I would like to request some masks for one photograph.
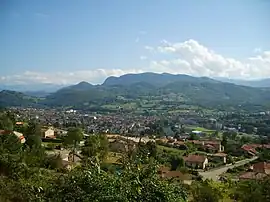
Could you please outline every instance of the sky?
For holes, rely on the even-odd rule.
[[[128,73],[155,72],[159,73],[186,74],[196,76],[221,77],[240,79],[258,79],[270,77],[270,0],[264,0],[135,0],[82,0],[78,1],[70,0],[0,0],[0,84],[32,84],[47,83],[58,84],[71,84],[86,81],[94,84],[101,83],[109,76],[118,76]]]

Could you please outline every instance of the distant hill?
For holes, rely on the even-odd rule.
[[[233,84],[240,85],[254,87],[260,87],[258,88],[266,87],[270,87],[270,78],[266,79],[256,80],[239,80],[235,79],[221,78],[215,78],[218,80],[224,82],[235,83]]]
[[[102,85],[108,86],[117,85],[123,85],[125,86],[130,85],[136,83],[142,83],[140,82],[148,83],[152,85],[157,87],[161,87],[171,83],[179,81],[188,82],[196,82],[200,81],[213,82],[219,82],[212,79],[205,77],[194,77],[186,75],[180,74],[176,75],[165,73],[160,74],[154,73],[142,73],[140,74],[129,74],[123,75],[119,77],[108,77],[104,82]]]
[[[74,85],[63,88],[47,96],[45,100],[41,103],[52,106],[77,106],[99,101],[100,100],[105,100],[111,98],[109,97],[113,97],[113,93],[108,90],[102,88],[98,85],[95,86],[90,84],[86,82],[81,82],[78,84]]]
[[[29,96],[43,98],[49,95],[51,93],[44,91],[24,91],[26,92],[21,92],[24,94]]]
[[[32,106],[36,106],[38,102],[38,99],[34,97],[28,96],[22,93],[13,91],[4,90],[0,92],[0,106],[3,107],[19,106],[23,107]]]
[[[83,81],[75,85],[68,86],[64,88],[60,89],[61,90],[65,90],[63,89],[68,90],[88,90],[92,88],[93,86],[93,85],[87,82]]]
[[[236,85],[231,83],[215,82],[217,83],[211,82],[185,82],[179,81],[181,82],[175,82],[167,85],[162,88],[168,91],[166,92],[171,92],[178,93],[184,96],[187,100],[191,100],[189,102],[205,104],[209,103],[213,104],[214,103],[220,104],[224,103],[229,104],[227,103],[234,104],[232,103],[239,104],[244,104],[249,103],[260,104],[268,102],[270,99],[270,89],[259,89],[251,87]]]
[[[56,91],[66,86],[67,85],[49,84],[44,84],[40,83],[42,84],[25,84],[15,85],[0,84],[0,90],[6,90],[22,92],[41,92],[51,93]]]
[[[269,103],[270,99],[270,88],[257,88],[238,85],[232,83],[219,81],[205,77],[194,77],[185,75],[181,75],[146,73],[140,74],[129,74],[118,77],[110,77],[101,85],[93,85],[86,82],[81,82],[75,85],[65,87],[55,92],[48,95],[43,99],[37,99],[32,96],[28,96],[24,94],[10,91],[2,91],[0,95],[0,105],[9,106],[33,105],[37,104],[41,106],[75,107],[86,108],[90,106],[100,106],[105,104],[109,104],[113,102],[117,102],[118,97],[129,99],[140,100],[145,98],[162,99],[158,97],[166,95],[170,96],[174,94],[180,96],[183,101],[184,102],[196,105],[210,106],[231,105],[237,106],[240,105],[263,105]]]

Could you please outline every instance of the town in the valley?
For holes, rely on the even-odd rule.
[[[126,153],[129,149],[134,148],[140,143],[154,142],[157,147],[157,157],[160,167],[158,173],[161,178],[168,178],[184,182],[190,184],[195,180],[200,178],[218,181],[226,180],[228,178],[235,180],[257,180],[267,177],[270,173],[270,163],[267,163],[268,159],[261,158],[261,153],[270,151],[270,144],[268,136],[258,135],[263,131],[268,129],[255,127],[252,121],[243,125],[237,117],[248,116],[250,120],[254,117],[264,120],[270,117],[269,111],[250,114],[221,113],[203,114],[200,112],[193,111],[164,116],[153,115],[149,116],[119,113],[88,113],[82,110],[70,109],[66,110],[52,109],[24,108],[10,108],[8,112],[13,114],[16,121],[14,127],[14,131],[1,130],[1,134],[13,133],[18,136],[22,143],[25,143],[22,130],[29,122],[33,121],[40,126],[42,144],[46,149],[48,154],[60,154],[63,167],[70,169],[80,164],[81,159],[80,148],[76,152],[76,159],[70,158],[70,151],[62,144],[64,138],[67,134],[70,127],[79,127],[83,129],[84,138],[80,142],[80,146],[83,146],[85,141],[89,136],[106,135],[109,143],[109,152],[106,161],[111,164],[117,167],[121,162],[121,156]]]

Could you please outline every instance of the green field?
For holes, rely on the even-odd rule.
[[[165,151],[176,153],[182,156],[186,151],[185,150],[181,150],[174,148],[164,146],[158,145],[157,146],[158,150],[167,150]]]
[[[122,155],[122,154],[114,152],[109,152],[108,157],[107,155],[106,163],[115,164],[122,164],[118,161],[121,159]]]

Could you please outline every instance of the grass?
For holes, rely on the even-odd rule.
[[[195,127],[197,128],[193,128],[193,130],[201,131],[207,133],[211,133],[216,132],[214,130],[210,130],[202,127]]]
[[[122,156],[121,153],[111,152],[110,151],[107,157],[106,162],[106,163],[115,164],[122,164],[119,162],[119,158],[120,160]]]
[[[42,145],[46,147],[46,146],[51,145],[58,146],[59,145],[63,145],[60,143],[46,142],[42,142]]]
[[[132,103],[127,103],[120,105],[122,108],[127,109],[133,109],[137,108],[137,104],[134,102],[130,102]]]
[[[186,151],[187,150],[181,150],[174,148],[164,146],[160,145],[157,145],[157,148],[160,150],[165,150],[169,152],[177,153],[182,156]]]
[[[205,155],[205,156],[209,154],[207,152],[199,151],[195,151],[190,154],[204,155]]]
[[[102,105],[103,108],[110,109],[117,109],[118,107],[118,105],[106,104],[108,105]]]

